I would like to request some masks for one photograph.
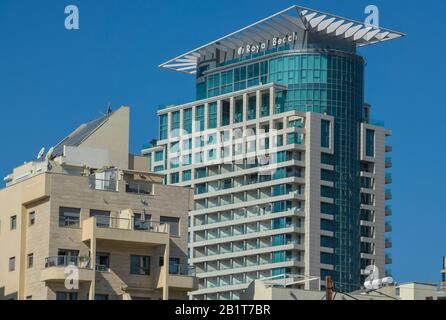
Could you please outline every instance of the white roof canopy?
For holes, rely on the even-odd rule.
[[[402,33],[370,25],[360,22],[302,7],[295,5],[260,21],[254,23],[246,27],[168,61],[160,65],[159,67],[189,74],[196,74],[197,65],[200,57],[213,53],[217,49],[228,52],[231,52],[249,44],[266,42],[274,37],[283,37],[288,36],[299,30],[308,30],[331,39],[338,39],[353,42],[359,47],[394,39],[404,36]]]

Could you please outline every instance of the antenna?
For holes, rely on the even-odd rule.
[[[51,147],[46,155],[46,160],[51,160],[52,154],[53,156],[54,148],[55,147]]]
[[[36,159],[40,161],[43,160],[43,156],[45,152],[46,148],[45,150],[45,147],[42,147],[37,156]]]

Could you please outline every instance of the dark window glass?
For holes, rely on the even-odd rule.
[[[80,226],[80,209],[76,208],[72,208],[60,207],[59,212],[59,225],[60,227],[79,228]]]
[[[179,236],[179,223],[180,219],[179,218],[171,217],[165,217],[161,216],[160,219],[161,224],[169,224],[170,226],[170,234],[174,236]]]

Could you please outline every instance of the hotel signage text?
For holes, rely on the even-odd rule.
[[[282,37],[276,37],[268,41],[257,44],[249,44],[238,49],[238,55],[252,54],[257,53],[261,51],[266,50],[269,46],[273,47],[277,47],[285,44],[294,42],[298,39],[297,32],[295,32],[291,35],[289,35]]]

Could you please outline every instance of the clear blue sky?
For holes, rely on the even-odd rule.
[[[406,38],[361,49],[368,62],[366,73],[366,100],[373,105],[374,118],[385,120],[387,126],[393,130],[393,195],[393,274],[399,282],[412,280],[438,282],[442,256],[446,254],[446,211],[443,203],[446,159],[445,128],[446,106],[442,97],[446,91],[444,78],[445,74],[444,53],[446,49],[444,33],[444,14],[446,2],[436,0],[421,1],[393,0],[323,0],[315,1],[253,0],[221,1],[171,0],[159,1],[137,0],[44,0],[40,1],[0,0],[0,172],[1,177],[7,175],[12,168],[35,157],[41,147],[53,145],[81,123],[94,118],[105,112],[109,101],[115,108],[126,104],[132,107],[131,149],[138,154],[141,145],[157,135],[156,105],[187,102],[194,99],[194,77],[156,68],[160,63],[294,4],[298,4],[363,21],[365,5],[374,4],[380,8],[380,21],[382,26],[408,33]],[[80,11],[80,30],[73,32],[64,29],[64,7],[69,4],[77,4]]]

